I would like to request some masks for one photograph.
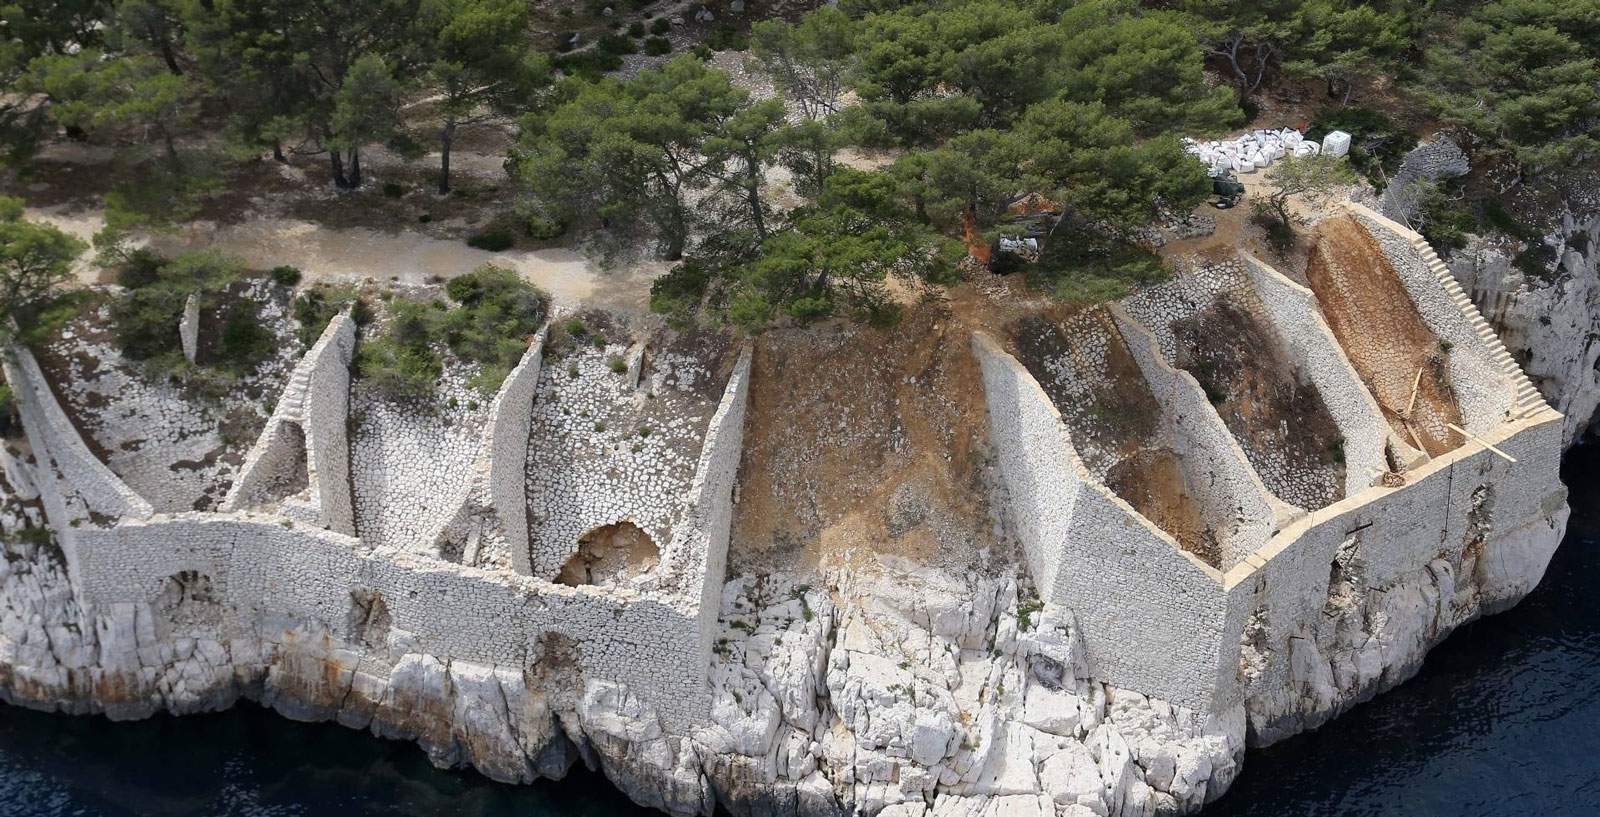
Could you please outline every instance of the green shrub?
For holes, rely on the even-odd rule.
[[[386,182],[381,185],[382,193],[386,198],[395,199],[401,198],[405,195],[406,191],[404,186],[397,182]]]
[[[434,219],[430,213],[423,213],[418,216],[418,222],[424,224],[429,223]]]
[[[524,221],[525,231],[529,238],[538,241],[548,241],[556,239],[563,235],[568,227],[559,219],[536,213],[528,216]]]
[[[279,265],[270,270],[269,275],[274,283],[285,288],[291,288],[297,285],[302,279],[302,272],[297,268],[290,265]]]
[[[11,438],[17,429],[13,420],[16,413],[15,396],[8,384],[0,383],[0,437]]]
[[[627,369],[627,364],[620,356],[611,356],[608,360],[608,368],[615,374],[623,374]]]
[[[156,261],[159,256],[147,256],[139,261],[139,270],[132,277],[139,285],[114,300],[111,305],[112,331],[123,354],[131,360],[146,361],[181,359],[181,344],[178,328],[188,298],[192,293],[212,297],[242,277],[243,269],[239,260],[215,251],[203,250],[182,253],[174,258]],[[156,367],[160,372],[170,368],[164,364]]]
[[[580,337],[586,334],[587,330],[585,325],[581,319],[575,317],[568,320],[563,327],[567,334],[576,337]]]
[[[1348,161],[1381,193],[1388,179],[1398,168],[1405,155],[1416,143],[1415,136],[1407,132],[1381,111],[1359,106],[1323,110],[1312,122],[1306,133],[1306,139],[1320,141],[1328,132],[1341,130],[1353,135]]]
[[[652,22],[649,30],[651,34],[658,36],[663,36],[670,32],[672,27],[668,18],[664,17],[658,17]]]
[[[335,285],[320,283],[305,290],[295,299],[291,311],[300,328],[300,338],[307,347],[314,344],[333,317],[348,308],[352,309],[352,317],[359,326],[370,322],[372,316],[370,306],[361,300],[355,287],[348,285]]]
[[[168,259],[148,247],[140,247],[129,252],[123,264],[117,271],[117,283],[128,289],[138,289],[155,284],[159,280],[161,271]]]
[[[651,287],[649,306],[652,311],[666,316],[668,323],[675,328],[682,328],[692,323],[702,303],[713,274],[709,266],[693,259],[687,259],[653,281]]]
[[[749,46],[748,34],[728,24],[720,24],[710,32],[705,41],[705,45],[713,51],[743,51],[748,50]]]
[[[664,37],[653,36],[644,41],[644,51],[645,55],[654,56],[662,56],[672,53],[672,46],[670,41]]]
[[[356,373],[390,399],[401,401],[427,401],[436,393],[434,387],[442,372],[442,359],[434,347],[436,338],[437,312],[427,305],[413,301],[397,301],[390,306],[391,316],[382,336],[362,341],[356,359]]]
[[[216,365],[227,371],[240,374],[252,371],[273,354],[277,340],[261,319],[261,305],[252,299],[234,298],[224,304],[221,315],[222,325],[216,351]]]
[[[548,298],[544,293],[511,270],[491,265],[485,265],[470,273],[451,280],[447,286],[447,294],[461,306],[443,312],[441,328],[443,339],[453,353],[465,360],[479,364],[483,368],[472,384],[488,394],[496,391],[510,370],[517,365],[526,349],[526,339],[537,332],[547,314]]]
[[[1065,225],[1058,227],[1037,261],[1024,267],[1030,286],[1049,293],[1058,299],[1074,303],[1091,304],[1120,299],[1132,293],[1135,288],[1163,281],[1171,274],[1156,254],[1140,246],[1103,235],[1087,228],[1072,228]]]
[[[627,32],[630,37],[637,38],[643,38],[646,30],[643,21],[634,21],[627,27]]]
[[[514,237],[509,231],[499,227],[491,227],[469,237],[466,242],[470,247],[490,252],[502,252],[510,249],[515,243]]]
[[[635,43],[626,36],[608,32],[597,40],[596,49],[602,53],[620,57],[637,53],[638,49]]]

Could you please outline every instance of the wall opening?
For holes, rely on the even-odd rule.
[[[170,627],[173,634],[196,632],[214,633],[224,619],[222,605],[214,589],[211,577],[197,571],[182,571],[163,580],[162,588],[152,605],[159,621]]]
[[[374,591],[356,590],[351,593],[352,602],[347,625],[352,641],[372,649],[386,649],[392,624],[392,619],[382,595]]]
[[[275,503],[303,492],[309,487],[309,464],[306,437],[301,424],[285,420],[280,425],[269,451],[263,459],[270,458],[271,470],[256,492],[255,500],[257,504]]]
[[[630,521],[625,520],[593,529],[579,538],[577,550],[561,568],[555,581],[568,586],[593,585],[616,585],[646,574],[656,567],[660,558],[659,549],[649,535]]]

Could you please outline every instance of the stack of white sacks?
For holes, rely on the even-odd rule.
[[[1342,156],[1349,148],[1349,135],[1338,131],[1329,134],[1322,144],[1306,139],[1300,131],[1286,128],[1273,130],[1258,130],[1227,140],[1198,141],[1185,138],[1183,142],[1186,151],[1195,156],[1206,166],[1213,177],[1221,176],[1230,172],[1246,174],[1268,167],[1273,161],[1288,156],[1302,157],[1314,155],[1325,151],[1334,156]]]

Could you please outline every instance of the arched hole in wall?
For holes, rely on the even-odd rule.
[[[177,573],[162,580],[162,588],[152,603],[158,622],[162,622],[173,635],[193,633],[215,634],[223,619],[223,607],[215,591],[211,577],[198,571],[188,570]]]
[[[556,582],[569,586],[592,585],[608,586],[620,584],[648,573],[658,565],[660,558],[659,549],[649,535],[631,521],[625,520],[593,529],[579,538],[577,550],[562,567],[556,578]]]
[[[392,628],[392,619],[382,595],[374,591],[356,590],[351,592],[351,606],[348,618],[347,627],[352,641],[372,649],[386,649],[389,635]]]

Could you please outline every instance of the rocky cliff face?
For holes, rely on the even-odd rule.
[[[339,643],[317,621],[267,621],[244,639],[208,632],[203,606],[181,601],[182,616],[150,604],[83,612],[73,598],[59,555],[48,545],[8,544],[0,582],[0,693],[8,702],[50,710],[136,719],[160,710],[185,713],[222,709],[246,697],[296,719],[335,721],[385,738],[416,741],[439,766],[470,765],[491,778],[514,783],[563,775],[576,761],[600,768],[636,801],[677,815],[710,814],[716,802],[735,815],[834,815],[859,812],[895,815],[1140,815],[1191,812],[1221,794],[1239,771],[1244,744],[1244,708],[1210,718],[1088,680],[1070,618],[1021,601],[1015,578],[959,579],[923,567],[832,577],[827,588],[794,585],[780,579],[741,577],[727,583],[713,678],[715,725],[692,735],[667,734],[650,708],[620,686],[438,658],[406,651],[407,634],[369,626],[361,643]]]
[[[1600,284],[1600,201],[1574,200],[1559,219],[1558,226],[1542,239],[1552,259],[1534,275],[1514,263],[1518,245],[1501,237],[1473,237],[1467,247],[1454,253],[1448,266],[1554,408],[1566,414],[1565,443],[1569,446],[1592,428],[1600,401]]]
[[[0,574],[0,692],[13,703],[80,714],[98,712],[119,718],[220,709],[247,697],[300,720],[330,720],[386,738],[414,741],[440,766],[469,765],[491,778],[514,783],[561,776],[577,761],[597,767],[639,803],[679,815],[710,814],[715,803],[737,816],[862,814],[907,817],[1058,815],[1075,817],[1191,813],[1222,794],[1240,770],[1246,737],[1268,740],[1308,728],[1412,674],[1427,649],[1477,608],[1469,583],[1455,580],[1460,567],[1441,561],[1407,584],[1367,589],[1355,573],[1331,595],[1328,625],[1295,644],[1293,680],[1280,688],[1252,689],[1246,703],[1209,717],[1091,681],[1070,615],[1037,605],[1012,575],[957,578],[929,568],[892,563],[826,577],[825,586],[797,585],[777,577],[740,577],[727,582],[712,677],[714,726],[692,735],[668,734],[650,708],[622,687],[545,672],[485,666],[407,651],[407,635],[373,621],[359,643],[339,643],[316,621],[266,621],[246,639],[207,634],[203,606],[177,604],[186,614],[134,604],[91,613],[84,628],[58,555],[49,545],[12,544]]]

